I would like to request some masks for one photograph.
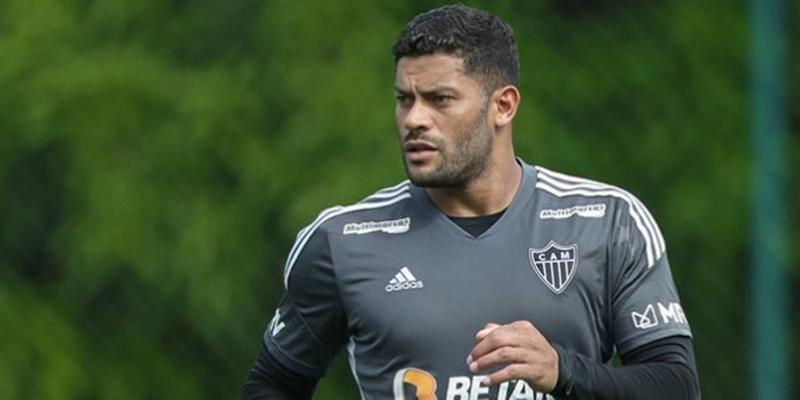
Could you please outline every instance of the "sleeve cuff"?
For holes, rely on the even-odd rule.
[[[574,383],[574,363],[572,362],[574,355],[571,351],[557,344],[552,344],[558,355],[558,378],[556,386],[551,394],[559,398],[563,398],[570,395],[572,391]]]

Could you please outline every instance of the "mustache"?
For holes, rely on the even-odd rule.
[[[424,130],[420,129],[416,129],[407,131],[403,138],[404,143],[414,140],[418,140],[430,142],[439,145],[439,141],[434,137],[425,134]]]

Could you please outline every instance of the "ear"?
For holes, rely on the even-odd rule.
[[[507,85],[494,91],[491,98],[492,105],[495,111],[494,116],[494,123],[497,128],[500,128],[511,123],[519,105],[520,101],[520,94],[518,89],[512,85]]]

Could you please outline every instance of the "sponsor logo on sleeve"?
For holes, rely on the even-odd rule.
[[[600,218],[605,216],[606,209],[606,205],[601,203],[596,204],[582,205],[576,205],[568,208],[558,209],[544,209],[540,212],[539,217],[541,219],[565,219],[576,215],[580,217],[589,218]]]
[[[286,326],[284,322],[281,321],[281,314],[279,309],[277,309],[274,316],[269,325],[271,332],[272,337],[274,337]]]
[[[680,304],[676,302],[671,302],[666,304],[659,302],[652,304],[648,304],[644,311],[640,313],[635,311],[631,313],[634,326],[639,329],[647,329],[652,328],[661,324],[678,324],[687,325],[688,322]]]
[[[643,313],[639,313],[635,311],[632,312],[631,315],[635,327],[641,329],[648,329],[654,327],[658,325],[658,321],[656,317],[654,308],[652,304],[648,305]]]
[[[673,323],[686,325],[688,322],[680,304],[676,302],[672,302],[665,306],[665,305],[661,303],[657,303],[657,304],[663,323]]]
[[[350,235],[354,234],[359,235],[377,232],[382,232],[390,234],[399,234],[407,232],[410,227],[410,217],[407,217],[398,219],[379,221],[369,221],[346,224],[343,229],[343,235]]]

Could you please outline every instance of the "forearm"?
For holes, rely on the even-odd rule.
[[[683,337],[671,337],[652,343],[623,356],[624,367],[615,367],[601,363],[568,349],[555,345],[559,358],[559,381],[554,393],[560,399],[578,400],[589,399],[603,400],[608,399],[688,400],[700,398],[698,378],[690,339]]]
[[[263,345],[242,389],[241,400],[310,400],[318,380],[294,373],[280,365],[274,358],[270,357],[267,348]]]

